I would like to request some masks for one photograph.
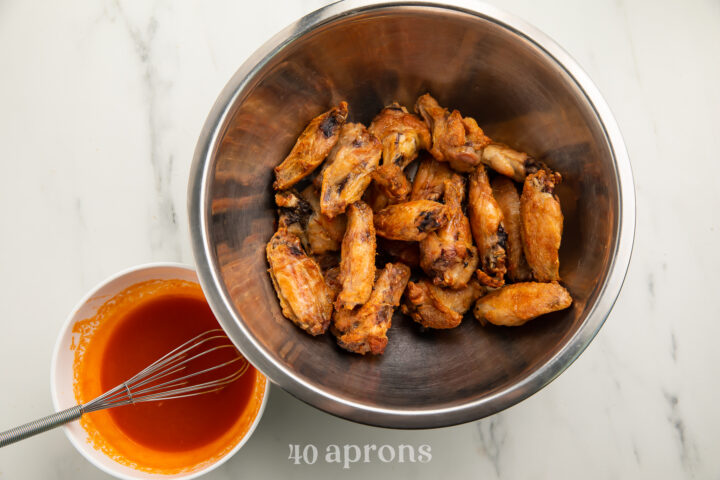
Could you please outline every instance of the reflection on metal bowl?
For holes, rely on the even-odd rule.
[[[634,233],[635,209],[632,175],[622,138],[609,109],[590,80],[564,51],[535,28],[490,6],[462,0],[448,3],[347,1],[328,6],[301,19],[272,38],[239,69],[219,97],[200,136],[189,185],[189,210],[193,246],[200,279],[211,305],[228,334],[257,368],[293,395],[325,411],[355,421],[387,427],[422,428],[452,425],[491,415],[530,396],[555,378],[584,350],[604,322],[620,290],[629,263]],[[558,191],[565,213],[565,232],[560,253],[561,277],[575,300],[571,308],[515,329],[484,327],[469,317],[456,330],[422,333],[412,321],[397,313],[384,356],[369,359],[341,351],[331,337],[311,338],[283,317],[268,275],[263,247],[274,231],[273,167],[283,159],[308,120],[343,99],[350,104],[350,120],[368,124],[376,112],[395,99],[409,107],[424,92],[431,92],[442,104],[475,118],[490,137],[528,152],[562,173],[564,181]]]

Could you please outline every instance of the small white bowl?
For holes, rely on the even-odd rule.
[[[76,322],[93,316],[106,301],[132,285],[149,280],[163,280],[178,279],[199,283],[195,272],[192,267],[177,263],[151,263],[130,268],[120,272],[101,282],[86,295],[76,306],[69,315],[62,328],[55,345],[51,365],[51,388],[53,404],[56,411],[64,410],[77,404],[73,389],[73,372],[74,352],[70,349],[73,339],[73,327]],[[211,471],[223,463],[240,449],[251,436],[263,414],[266,405],[270,383],[266,380],[262,401],[256,416],[247,432],[234,448],[211,464],[199,470],[186,473],[170,474],[148,473],[120,464],[92,446],[88,438],[88,434],[78,421],[71,422],[64,427],[66,435],[78,451],[89,461],[104,472],[124,480],[167,479],[192,479]]]

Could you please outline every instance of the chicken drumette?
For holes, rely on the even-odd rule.
[[[507,238],[503,225],[503,214],[493,195],[488,179],[486,170],[483,165],[479,165],[469,176],[468,201],[468,208],[471,228],[480,258],[481,269],[477,270],[478,277],[483,284],[493,287],[498,287],[504,284],[504,277],[506,270],[506,254],[505,249]]]
[[[404,170],[417,156],[420,149],[429,148],[431,140],[430,133],[426,124],[418,117],[408,112],[406,108],[397,103],[393,103],[382,110],[373,120],[369,128],[370,133],[376,136],[382,143],[382,164],[373,173],[374,186],[378,191],[374,194],[385,197],[372,202],[381,209],[387,205],[406,201],[410,193],[410,183],[405,175]]]
[[[403,313],[412,317],[414,321],[427,328],[440,329],[454,328],[460,324],[464,315],[470,308],[473,302],[485,293],[486,288],[480,285],[478,281],[473,279],[463,288],[455,290],[440,287],[434,284],[428,279],[422,279],[416,282],[409,282],[405,294],[405,300],[401,308]]]
[[[541,315],[567,308],[571,305],[572,300],[567,290],[556,282],[548,283],[525,282],[507,285],[480,298],[475,305],[474,312],[476,318],[482,323],[489,322],[496,325],[509,326],[518,326]]]
[[[521,232],[522,226],[520,208],[520,197],[514,183],[509,178],[502,176],[497,176],[491,183],[493,195],[503,213],[503,225],[507,235],[506,255],[507,275],[509,279],[514,282],[528,281],[532,280],[532,273],[525,259]]]
[[[558,251],[560,246],[563,227],[563,217],[558,197],[554,193],[555,186],[560,183],[561,177],[559,173],[552,173],[545,170],[540,170],[526,178],[523,188],[521,199],[522,237],[524,248],[525,257],[537,281],[544,282],[559,280],[559,260]]]
[[[441,203],[425,200],[417,200],[389,206],[374,215],[374,221],[377,235],[393,240],[414,241],[423,240],[429,233],[438,229],[445,225],[448,220],[448,208]]]
[[[444,181],[444,192],[443,197],[447,211],[448,219],[447,223],[434,232],[430,232],[420,243],[420,265],[434,283],[438,285],[456,289],[465,287],[477,268],[479,259],[477,249],[473,244],[470,228],[470,224],[462,209],[462,204],[465,192],[465,181],[463,177],[457,174],[453,174],[450,179]]]

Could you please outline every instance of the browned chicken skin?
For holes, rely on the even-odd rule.
[[[503,144],[497,143],[491,143],[482,150],[481,159],[484,164],[496,171],[518,182],[523,182],[527,174],[536,172],[540,164],[526,153],[517,151]]]
[[[348,222],[342,245],[340,266],[341,270],[340,280],[342,284],[342,290],[337,298],[336,309],[352,309],[366,302],[371,294],[375,277],[375,264],[376,242],[375,231],[373,223],[373,213],[369,206],[363,202],[359,201],[350,205],[347,209]]]
[[[401,307],[403,313],[412,317],[414,321],[427,328],[440,329],[448,329],[457,327],[461,322],[465,313],[469,310],[473,302],[486,292],[486,288],[480,285],[477,280],[472,280],[463,288],[456,290],[442,288],[434,284],[428,279],[423,279],[417,282],[409,282],[405,292],[405,301]]]
[[[446,224],[448,220],[448,208],[441,203],[425,200],[417,200],[389,206],[374,215],[374,220],[377,235],[390,239],[408,241],[419,241],[427,237],[428,233],[437,230]]]
[[[329,155],[321,174],[321,212],[328,217],[332,218],[344,212],[347,206],[361,199],[362,195],[372,179],[371,174],[377,167],[382,153],[382,146],[379,140],[374,136],[360,123],[346,123],[341,129],[338,142]]]
[[[528,281],[532,280],[532,273],[525,259],[523,249],[520,198],[515,185],[509,178],[502,176],[497,176],[491,183],[493,195],[503,213],[503,225],[507,235],[506,257],[507,271],[508,278],[514,282]]]
[[[312,214],[313,210],[309,203],[303,199],[294,190],[280,191],[275,196],[275,201],[278,208],[278,229],[285,228],[289,233],[295,235],[301,240],[303,246],[306,251],[311,251],[306,230],[309,218]]]
[[[363,354],[367,353],[382,354],[388,342],[387,332],[391,325],[392,316],[395,308],[399,305],[402,294],[410,277],[410,268],[400,263],[388,263],[381,272],[374,286],[373,290],[367,303],[353,310],[340,309],[334,314],[332,331],[337,338],[338,343],[342,348],[355,353]]]
[[[479,165],[469,176],[468,201],[468,210],[471,228],[479,252],[481,268],[477,272],[479,280],[484,284],[493,287],[498,287],[504,285],[504,277],[506,270],[506,254],[505,249],[507,236],[503,226],[503,214],[493,195],[488,179],[486,170],[483,165]]]
[[[507,285],[480,298],[475,305],[474,314],[481,323],[488,322],[496,325],[511,326],[518,326],[541,315],[567,308],[571,305],[572,300],[567,290],[556,282],[548,283],[525,282]]]
[[[411,186],[403,170],[417,157],[419,151],[429,147],[431,140],[430,133],[424,121],[415,115],[408,112],[406,108],[397,103],[393,103],[382,110],[373,120],[369,128],[371,133],[381,140],[383,152],[382,156],[383,160],[382,165],[373,172],[373,179],[379,190],[387,199],[387,204],[400,203],[406,201],[410,193]]]
[[[429,151],[436,160],[449,163],[453,169],[464,172],[472,171],[480,162],[480,156],[477,152],[490,142],[490,139],[485,136],[474,120],[470,118],[464,119],[458,110],[450,112],[445,108],[440,106],[436,100],[428,94],[423,94],[416,102],[415,109],[423,118],[432,132],[432,147]]]
[[[332,301],[321,270],[317,263],[306,254],[298,237],[287,232],[286,228],[280,228],[273,236],[267,245],[266,252],[270,267],[269,272],[279,300],[283,315],[311,335],[318,335],[324,333],[329,325],[332,315]]]
[[[312,208],[312,212],[307,222],[307,235],[311,252],[316,255],[339,250],[344,234],[346,226],[346,215],[339,215],[331,219],[321,213],[320,208],[319,194],[313,186],[309,185],[301,194],[302,196]]]
[[[523,188],[521,200],[522,235],[525,257],[533,273],[535,279],[540,282],[546,282],[559,280],[559,260],[558,251],[560,246],[563,227],[563,218],[559,200],[554,193],[555,186],[560,183],[561,177],[559,173],[552,173],[545,170],[540,170],[535,173],[527,176]]]
[[[430,156],[425,155],[421,160],[412,185],[411,200],[427,200],[438,201],[442,198],[444,191],[444,182],[452,178],[453,172],[446,164],[435,160]]]
[[[334,266],[323,271],[324,277],[328,291],[329,296],[332,302],[334,303],[338,295],[342,289],[342,284],[340,280],[340,265]]]
[[[284,190],[291,187],[311,173],[314,169],[318,167],[327,156],[338,141],[340,129],[345,122],[348,114],[347,103],[343,101],[337,106],[313,119],[307,126],[298,138],[292,150],[282,163],[275,168],[276,180],[272,186],[277,190]]]
[[[479,260],[477,248],[473,245],[469,222],[463,211],[462,207],[465,191],[465,182],[463,177],[457,174],[453,174],[450,180],[444,180],[444,200],[448,215],[448,220],[446,224],[437,230],[428,234],[420,243],[420,265],[435,284],[455,289],[465,287],[477,268]]]

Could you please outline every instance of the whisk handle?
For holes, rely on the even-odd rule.
[[[0,433],[0,448],[4,447],[32,436],[42,433],[80,418],[83,413],[83,405],[77,405],[77,406],[64,410]]]

